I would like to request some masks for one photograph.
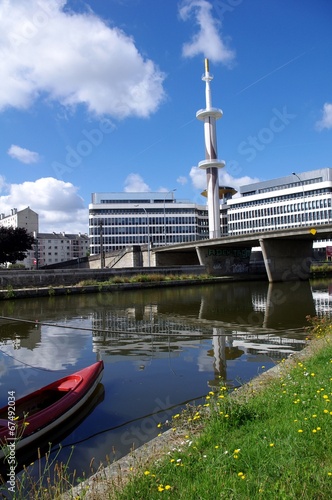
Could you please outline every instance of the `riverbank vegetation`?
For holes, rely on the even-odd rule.
[[[80,282],[75,286],[89,286],[93,285],[101,287],[106,287],[113,284],[132,283],[164,282],[177,281],[184,281],[205,280],[214,278],[215,277],[205,274],[198,275],[176,274],[163,274],[159,273],[147,274],[142,273],[131,276],[126,276],[116,275],[110,278],[109,280],[100,282],[96,280],[85,280]]]
[[[332,490],[332,324],[330,320],[313,319],[308,333],[309,345],[305,350],[282,362],[272,370],[266,371],[261,367],[263,374],[230,395],[225,381],[220,379],[219,387],[207,393],[204,404],[196,407],[189,406],[181,414],[173,415],[168,432],[173,437],[179,432],[180,439],[169,439],[174,445],[161,459],[154,454],[123,475],[119,466],[119,476],[115,479],[108,478],[107,471],[94,481],[83,483],[80,490],[75,489],[67,498],[98,500],[108,498],[112,500],[152,499],[169,498],[185,500],[200,499],[286,499],[321,500],[328,499]],[[28,488],[33,492],[31,498],[47,500],[60,498],[70,479],[64,468],[58,467],[54,483],[50,479],[38,488],[32,485]],[[27,483],[27,472],[18,477],[17,493],[22,492],[22,485]],[[159,422],[158,427],[161,431],[168,428],[168,422]],[[25,489],[25,497],[18,494],[17,499],[29,498]]]

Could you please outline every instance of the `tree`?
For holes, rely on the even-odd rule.
[[[31,250],[33,245],[35,241],[34,237],[30,234],[23,228],[4,227],[0,227],[0,264],[6,263],[8,262],[13,264],[17,261],[23,260],[26,256],[27,250]]]

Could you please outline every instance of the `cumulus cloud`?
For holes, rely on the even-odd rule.
[[[124,189],[125,192],[149,192],[151,191],[150,187],[146,184],[141,176],[141,175],[134,173],[130,173],[125,180],[125,184]]]
[[[206,0],[184,0],[179,9],[180,18],[184,21],[194,18],[195,22],[198,26],[198,32],[193,36],[191,41],[184,44],[182,51],[183,56],[190,58],[200,54],[214,62],[221,62],[228,65],[234,61],[235,57],[235,52],[227,47],[227,43],[222,38],[220,32],[221,22],[212,16],[212,4]]]
[[[241,186],[252,183],[259,182],[259,178],[252,178],[248,176],[245,176],[237,178],[231,176],[228,172],[223,169],[219,170],[219,185],[232,187],[238,191],[237,195],[234,196],[239,196],[239,191]],[[189,174],[194,188],[202,190],[202,191],[206,189],[206,171],[197,167],[192,167]]]
[[[316,122],[316,129],[320,131],[324,129],[324,128],[328,129],[332,129],[332,103],[325,103],[323,107],[322,116],[320,120]]]
[[[22,184],[14,184],[8,185],[3,182],[2,191],[0,198],[0,212],[6,215],[10,214],[10,210],[14,207],[20,210],[30,206],[30,208],[39,214],[39,228],[40,232],[58,232],[65,231],[69,233],[88,233],[88,209],[85,208],[83,199],[78,194],[78,188],[69,182],[65,182],[51,177],[38,179],[34,182],[30,181],[23,182]]]
[[[40,158],[38,153],[29,150],[16,145],[11,145],[8,151],[7,150],[8,155],[17,160],[23,163],[27,164],[36,163],[38,162]]]
[[[26,109],[38,98],[43,97],[60,102],[62,105],[71,107],[82,104],[92,113],[99,115],[106,114],[118,118],[130,116],[146,117],[157,110],[164,98],[163,81],[165,76],[152,61],[143,57],[136,48],[134,39],[116,27],[112,27],[90,11],[83,13],[74,13],[69,10],[67,0],[16,0],[12,2],[5,0],[0,0],[0,15],[1,21],[0,44],[1,61],[0,98],[0,110],[10,107]]]

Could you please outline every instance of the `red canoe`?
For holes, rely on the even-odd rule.
[[[31,443],[61,424],[79,410],[92,395],[101,379],[104,366],[102,360],[94,364],[71,375],[67,376],[15,401],[14,397],[9,398],[9,405],[0,410],[0,458],[4,458],[4,445],[15,445],[15,451]],[[12,431],[15,423],[15,432]]]

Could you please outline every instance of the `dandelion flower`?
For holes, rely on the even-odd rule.
[[[303,431],[304,430],[300,429],[299,428],[298,433],[303,433]]]

